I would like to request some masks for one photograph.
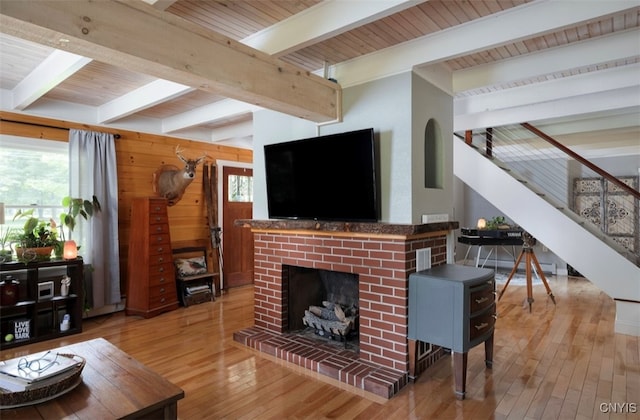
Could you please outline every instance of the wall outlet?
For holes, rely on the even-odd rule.
[[[422,215],[422,224],[433,223],[448,222],[449,220],[449,215],[447,214],[429,214],[427,215]]]
[[[416,271],[421,271],[426,270],[431,268],[431,248],[425,248],[416,250]]]

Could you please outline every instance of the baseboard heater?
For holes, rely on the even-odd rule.
[[[555,275],[557,274],[557,267],[555,263],[544,263],[540,262],[540,265],[544,273]],[[504,270],[509,271],[513,268],[515,261],[509,260],[497,260],[497,267]],[[484,268],[496,268],[496,260],[492,259],[488,259],[485,261],[481,256],[480,261],[481,265],[484,261]],[[525,257],[524,255],[517,269],[524,272],[526,270],[525,263]],[[475,265],[475,259],[467,259],[464,265]]]

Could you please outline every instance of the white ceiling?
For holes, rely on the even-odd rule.
[[[618,153],[638,152],[640,141],[640,1],[521,0],[473,1],[338,0],[328,1],[309,0],[253,1],[144,0],[153,11],[180,17],[322,77],[334,77],[343,88],[413,70],[455,97],[454,131],[529,121],[548,133],[586,150],[601,150],[611,146]],[[0,110],[185,138],[196,140],[252,148],[252,112],[260,107],[223,95],[146,74],[51,47],[60,41],[26,39],[5,20],[0,22]],[[0,18],[6,19],[4,11],[13,0],[1,0]],[[35,15],[39,1],[31,1]]]

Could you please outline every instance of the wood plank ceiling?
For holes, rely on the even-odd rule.
[[[491,38],[493,33],[505,33],[504,39],[497,38],[495,45],[488,41],[481,49],[471,46],[443,59],[413,57],[407,70],[438,66],[451,74],[460,74],[535,56],[565,47],[582,46],[587,43],[630,34],[637,39],[640,20],[640,9],[637,2],[627,0],[622,7],[603,9],[584,20],[566,18],[554,23],[552,17],[526,32],[510,27],[510,18],[517,24],[520,17],[509,12],[530,12],[533,20],[549,6],[547,1],[515,0],[489,0],[455,1],[447,0],[413,1],[388,0],[388,7],[333,29],[322,29],[327,22],[319,24],[321,34],[307,39],[298,32],[290,33],[291,42],[283,47],[268,45],[252,46],[280,31],[291,31],[286,23],[315,13],[328,2],[317,0],[231,0],[219,1],[185,0],[144,0],[155,8],[232,39],[261,50],[277,48],[267,52],[285,62],[317,74],[331,76],[332,69],[348,69],[350,64],[383,52],[392,58],[393,51],[438,37],[457,36],[455,31],[475,23],[485,31],[477,36]],[[25,86],[52,53],[55,49],[3,33],[0,37],[0,87],[2,110],[41,114],[48,104],[71,105],[99,108],[155,81],[156,77],[95,60],[59,78],[23,109],[16,109],[14,96]],[[167,135],[181,135],[203,141],[219,141],[250,148],[251,133],[243,129],[234,134],[216,135],[216,130],[243,124],[251,119],[252,107],[228,112],[211,112],[212,107],[229,103],[225,96],[197,89],[185,89],[180,93],[143,106],[108,123],[112,126],[132,124],[137,120],[155,120],[161,128],[167,120],[178,128]],[[593,62],[579,63],[559,69],[550,67],[535,74],[515,75],[506,80],[488,78],[487,82],[467,83],[464,89],[450,89],[458,99],[554,80],[630,66],[637,67],[640,60],[638,53],[622,52]],[[216,117],[211,119],[196,118],[196,125],[180,124],[180,118],[195,114],[200,110],[206,110]],[[357,84],[358,78],[347,76],[338,79],[338,83]],[[341,6],[352,6],[345,0]]]

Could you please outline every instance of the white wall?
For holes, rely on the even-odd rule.
[[[254,189],[253,218],[257,220],[263,220],[268,219],[268,211],[266,193],[266,183],[264,157],[264,146],[268,144],[278,143],[291,140],[312,137],[316,135],[316,124],[308,121],[286,115],[275,111],[264,110],[254,112],[253,116],[254,132],[254,144],[253,165]]]
[[[420,223],[421,215],[427,213],[452,213],[451,207],[453,202],[451,189],[452,169],[452,145],[445,140],[445,189],[432,191],[424,189],[424,128],[429,118],[436,118],[445,136],[451,137],[453,99],[411,72],[397,75],[348,88],[343,91],[343,122],[317,127],[311,123],[272,111],[257,111],[254,115],[254,219],[268,219],[264,167],[263,145],[321,135],[325,135],[373,127],[379,143],[381,206],[380,217],[382,222],[409,224]],[[330,171],[330,161],[326,167]]]
[[[422,214],[449,214],[449,220],[454,220],[453,207],[453,147],[452,143],[453,133],[453,97],[438,88],[414,73],[412,81],[412,185],[412,223],[416,224],[421,223]],[[435,119],[443,145],[441,153],[443,176],[442,188],[425,188],[424,180],[425,161],[425,130],[429,119]]]
[[[381,204],[380,215],[381,221],[396,223],[411,223],[411,122],[411,103],[410,99],[411,85],[411,72],[398,75],[344,89],[343,94],[343,122],[320,127],[320,135],[330,134],[372,127],[379,141],[380,179]]]

